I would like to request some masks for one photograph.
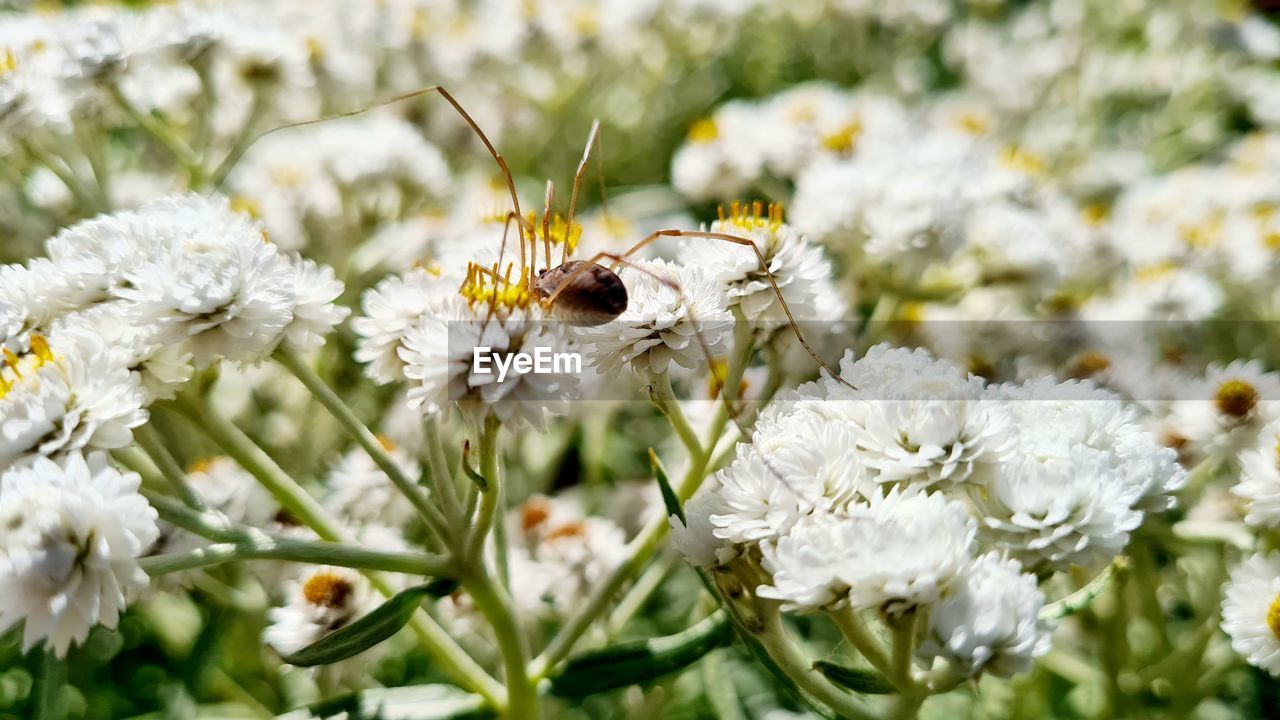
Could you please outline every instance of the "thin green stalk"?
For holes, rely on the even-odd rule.
[[[285,344],[275,354],[275,358],[295,376],[330,413],[369,455],[426,520],[427,524],[447,547],[450,536],[449,525],[441,511],[432,503],[420,486],[406,475],[398,464],[392,459],[376,436],[355,414],[328,384],[324,382],[297,352]]]
[[[219,164],[209,175],[209,185],[215,189],[220,188],[236,165],[241,157],[257,137],[254,132],[265,113],[268,107],[265,93],[255,90],[251,102],[251,106],[245,122],[227,154]]]
[[[52,648],[46,648],[43,654],[38,685],[38,694],[36,698],[35,720],[62,720],[65,716],[65,712],[61,698],[61,692],[66,682],[66,669],[64,661],[57,656]]]
[[[892,674],[888,677],[900,691],[889,716],[897,720],[911,720],[916,718],[920,707],[928,696],[928,689],[917,684],[912,675],[912,662],[916,641],[916,631],[921,619],[922,610],[914,609],[899,617],[892,623],[893,631],[892,658]]]
[[[860,720],[868,720],[874,717],[867,709],[862,706],[854,695],[834,685],[813,667],[813,661],[802,653],[789,636],[783,624],[777,605],[772,603],[762,608],[759,614],[763,629],[756,636],[774,663],[802,690],[844,717]]]
[[[339,523],[312,497],[280,468],[271,457],[230,421],[188,399],[181,399],[173,406],[185,415],[246,470],[256,477],[281,504],[325,541],[347,541]],[[422,644],[441,665],[442,669],[465,688],[481,695],[491,705],[497,708],[506,707],[503,689],[424,611],[419,610],[410,624]],[[379,576],[371,575],[370,580],[379,593],[389,597],[395,594],[395,589]]]
[[[26,141],[19,141],[20,146],[35,159],[58,177],[82,206],[86,208],[96,208],[96,202],[86,190],[70,168],[64,165],[62,161],[34,143]]]
[[[110,84],[108,88],[109,93],[122,111],[137,125],[167,150],[188,173],[192,187],[198,185],[201,174],[200,160],[187,144],[173,132],[170,127],[138,109],[117,84]]]
[[[508,696],[507,716],[519,720],[536,720],[541,714],[537,689],[537,682],[526,670],[529,654],[527,641],[518,621],[513,602],[505,590],[482,568],[474,569],[464,577],[464,584],[479,609],[490,623],[502,657]]]
[[[668,419],[673,429],[685,447],[692,463],[703,454],[702,443],[684,415],[679,403],[675,396],[668,372],[655,373],[651,380],[651,390],[653,402]]]
[[[895,677],[888,652],[879,638],[872,632],[859,612],[850,607],[840,609],[829,611],[828,615],[841,631],[846,640],[879,672],[892,683]]]
[[[198,510],[203,510],[205,505],[202,499],[188,483],[186,474],[165,445],[152,424],[148,423],[134,430],[135,441],[146,453],[159,470],[162,476],[172,487],[182,501],[188,506]]]
[[[654,562],[646,569],[627,592],[609,617],[607,624],[607,630],[610,637],[616,637],[644,606],[644,605],[663,583],[676,565],[677,558],[673,556]]]
[[[425,425],[427,458],[432,487],[443,503],[446,518],[455,531],[464,527],[468,519],[463,513],[454,478],[444,449],[439,422],[434,416],[426,420]]]
[[[500,473],[498,458],[499,447],[497,442],[501,424],[496,417],[490,416],[485,419],[479,443],[480,466],[479,473],[488,482],[489,488],[480,495],[479,507],[467,545],[465,556],[468,563],[482,556],[486,540],[495,522],[500,498],[500,487],[503,482]],[[503,555],[504,548],[499,548],[499,555]]]

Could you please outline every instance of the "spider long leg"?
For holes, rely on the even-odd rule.
[[[546,187],[544,212],[542,222],[543,243],[545,252],[546,270],[552,269],[551,258],[551,248],[550,223],[555,197],[554,181],[548,180]],[[566,232],[564,245],[567,249],[569,235],[568,230]],[[531,276],[530,285],[536,282],[536,272]]]
[[[584,176],[593,149],[599,142],[600,125],[598,120],[593,120],[584,152],[575,172],[569,203],[567,221],[567,232],[572,232],[573,225],[580,188],[581,181]],[[560,264],[567,262],[568,248],[568,242],[562,248]],[[603,191],[603,167],[599,165],[601,186]]]
[[[729,234],[703,231],[686,231],[674,229],[657,230],[634,245],[623,254],[624,258],[629,257],[661,237],[687,237],[713,239],[724,241],[751,248],[769,284],[785,315],[792,332],[808,355],[835,380],[851,389],[858,389],[846,380],[814,351],[803,335],[770,269],[767,261],[756,242],[750,239]]]
[[[505,160],[473,118],[444,86],[435,85],[394,96],[359,109],[306,120],[283,124],[264,131],[239,147],[233,158],[229,158],[229,167],[233,167],[248,150],[259,141],[268,136],[283,130],[317,124],[333,120],[356,116],[370,111],[426,95],[434,92],[442,96],[479,138],[501,171],[509,191],[514,210],[517,216],[522,216],[513,176]],[[521,244],[522,268],[526,263],[526,244],[525,229],[522,223],[518,228]],[[211,195],[219,191],[229,173],[226,173],[210,193]]]

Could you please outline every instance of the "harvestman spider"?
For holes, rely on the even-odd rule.
[[[495,295],[499,283],[511,286],[510,275],[499,277],[511,222],[515,221],[520,244],[521,272],[519,282],[536,294],[537,301],[551,317],[573,325],[594,326],[605,324],[625,312],[628,301],[627,289],[614,268],[626,266],[647,275],[676,292],[694,327],[696,337],[715,375],[714,360],[679,285],[630,260],[641,249],[663,237],[703,238],[750,247],[795,336],[807,354],[834,380],[852,389],[856,389],[814,351],[802,334],[760,247],[751,239],[721,232],[664,229],[653,232],[621,254],[602,250],[586,260],[568,260],[568,252],[580,187],[593,149],[599,142],[599,122],[593,122],[585,149],[574,176],[559,264],[552,266],[550,220],[555,196],[553,183],[548,180],[542,222],[544,268],[538,269],[538,227],[522,214],[513,176],[505,160],[465,108],[443,87],[437,85],[402,94],[363,108],[320,118],[281,125],[265,131],[243,146],[232,161],[236,163],[245,151],[263,137],[282,130],[358,115],[374,109],[437,92],[466,123],[483,144],[501,171],[514,209],[505,214],[505,227],[497,264],[492,268],[473,266],[474,272],[490,276],[495,284]],[[736,425],[739,420],[728,397],[723,399]],[[609,266],[600,264],[600,260],[610,260]]]

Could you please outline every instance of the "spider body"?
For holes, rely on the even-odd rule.
[[[534,286],[539,298],[550,305],[552,317],[575,326],[598,326],[615,319],[627,309],[628,295],[625,285],[615,272],[603,265],[581,261],[567,261],[553,268],[540,270]]]

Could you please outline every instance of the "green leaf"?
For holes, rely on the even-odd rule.
[[[449,685],[422,685],[396,688],[377,688],[360,691],[346,696],[316,703],[308,707],[279,716],[277,720],[322,720],[344,714],[347,720],[475,720],[493,717],[493,711],[486,709],[482,698]]]
[[[650,460],[660,488],[662,497],[669,516],[674,515],[680,520],[682,524],[686,523],[686,517],[681,504],[671,485],[665,468],[652,448],[649,451]]]
[[[281,658],[288,664],[305,667],[330,664],[350,658],[390,638],[407,624],[425,597],[432,595],[434,582],[409,588],[397,594],[372,612],[295,653]]]
[[[452,595],[460,586],[460,582],[452,578],[439,578],[432,581],[425,586],[427,594],[436,598],[443,598]]]
[[[563,672],[551,681],[551,692],[561,697],[578,698],[639,683],[644,683],[683,669],[700,659],[713,649],[731,643],[733,636],[732,626],[725,611],[718,610],[701,622],[678,634],[618,645],[581,655],[571,660]]]
[[[825,661],[818,661],[812,666],[833,682],[858,693],[867,694],[891,694],[897,691],[885,678],[875,671],[844,666]]]

